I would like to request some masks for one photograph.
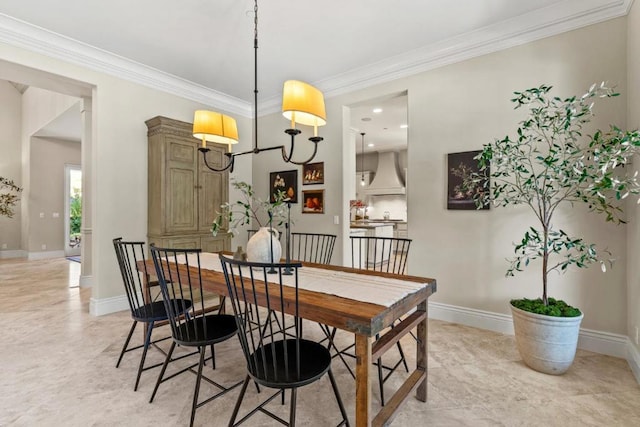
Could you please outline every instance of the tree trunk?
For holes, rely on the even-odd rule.
[[[543,291],[542,300],[544,305],[548,307],[547,288],[547,270],[549,253],[548,252],[548,229],[545,225],[543,228],[544,237],[543,242],[544,246],[543,248],[542,267],[542,271]]]

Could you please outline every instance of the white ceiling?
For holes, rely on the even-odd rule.
[[[299,79],[315,84],[329,96],[410,74],[626,14],[633,0],[346,0],[259,0],[259,81],[261,112],[277,106],[283,82],[288,79]],[[2,0],[0,4],[0,42],[12,43],[67,59],[81,63],[116,74],[129,70],[128,78],[148,83],[154,79],[164,84],[171,79],[174,86],[191,85],[187,92],[195,97],[201,92],[246,112],[250,110],[253,94],[253,0],[82,0]]]

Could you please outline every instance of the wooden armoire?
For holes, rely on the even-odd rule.
[[[211,224],[220,209],[220,205],[228,201],[228,172],[213,172],[205,166],[201,153],[197,150],[199,141],[192,136],[192,124],[164,117],[158,116],[146,121],[148,129],[148,237],[149,243],[160,247],[181,248],[199,248],[206,252],[214,252],[231,249],[231,237],[229,233],[219,233],[216,237],[211,234]],[[214,167],[222,167],[225,161],[225,147],[212,144],[206,160]]]

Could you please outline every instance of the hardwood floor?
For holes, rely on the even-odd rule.
[[[187,373],[161,386],[153,404],[148,403],[158,370],[143,372],[139,391],[132,391],[140,353],[127,353],[119,369],[114,366],[131,323],[128,311],[94,318],[87,313],[91,290],[68,286],[78,281],[66,258],[42,261],[0,260],[0,319],[3,343],[0,353],[0,426],[182,426],[188,423],[195,376]],[[550,376],[532,371],[521,363],[511,336],[449,323],[431,320],[429,324],[429,379],[427,404],[409,397],[391,426],[425,425],[446,426],[579,426],[640,426],[640,388],[625,360],[579,351],[573,367],[564,376]],[[339,414],[327,379],[301,389],[298,395],[299,425],[318,426],[338,424]],[[245,372],[237,341],[229,340],[216,348],[217,369],[210,375],[222,383],[231,383],[243,378]],[[226,426],[239,390],[235,391],[200,408],[196,415],[196,425]],[[335,360],[333,368],[347,411],[353,421],[355,385],[342,363]],[[244,425],[251,426],[279,425],[263,415],[257,414]],[[410,363],[414,360],[414,345],[409,337],[403,341]],[[387,394],[404,378],[402,371],[387,382]],[[244,409],[263,398],[253,388]],[[320,338],[320,330],[310,323],[304,325],[309,334]],[[159,352],[150,350],[148,357],[152,363],[164,359]],[[374,405],[378,405],[377,379],[372,377]],[[287,414],[288,407],[272,401],[272,409]],[[201,395],[214,390],[203,383]],[[348,343],[353,339],[343,333],[338,337]],[[159,336],[169,333],[168,329],[159,328]]]

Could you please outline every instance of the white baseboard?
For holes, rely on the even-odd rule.
[[[99,299],[91,298],[90,301],[89,311],[91,315],[96,316],[100,316],[109,314],[125,310],[129,310],[129,307],[127,299],[125,295],[120,295],[122,296]]]
[[[0,253],[0,259],[19,258],[26,258],[27,256],[27,252],[23,250],[1,250]]]
[[[57,258],[64,258],[65,254],[64,250],[60,250],[58,251],[33,252],[28,252],[28,260],[37,260]]]
[[[462,307],[433,302],[429,302],[428,312],[430,318],[470,326],[501,333],[512,335],[514,334],[512,319],[510,315],[496,313]],[[622,335],[585,329],[581,329],[578,342],[578,348],[589,351],[621,358],[627,358],[628,354],[628,338]]]
[[[514,335],[513,325],[511,316],[507,315],[468,308],[433,302],[428,302],[428,312],[429,318],[475,327],[505,334]]]
[[[93,276],[89,275],[83,276],[81,275],[79,279],[79,286],[82,288],[88,288],[92,287],[93,283]]]
[[[578,341],[578,348],[593,352],[620,358],[626,358],[627,352],[627,345],[628,337],[623,335],[585,329],[581,328]]]
[[[631,368],[638,383],[640,383],[640,351],[635,347],[629,338],[627,341],[627,351],[626,358]]]

